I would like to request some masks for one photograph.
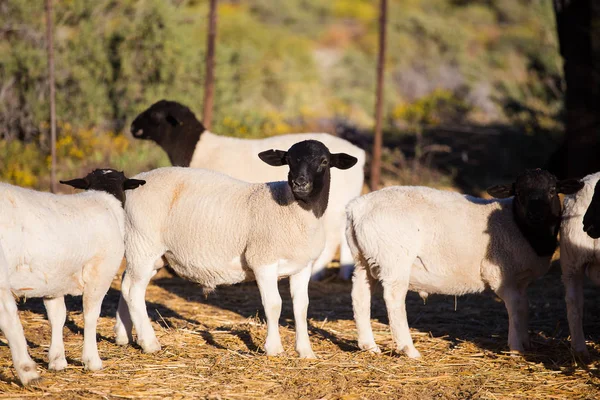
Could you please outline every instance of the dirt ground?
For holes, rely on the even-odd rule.
[[[68,298],[69,315],[64,334],[69,367],[60,373],[46,370],[46,354],[50,341],[50,332],[41,300],[30,299],[20,305],[21,315],[32,356],[40,365],[43,380],[35,388],[22,388],[16,382],[9,351],[3,336],[0,340],[0,398],[97,399],[137,398],[150,399],[209,398],[395,399],[457,398],[496,399],[504,398],[547,399],[600,398],[600,344],[600,307],[596,299],[600,289],[586,286],[585,329],[593,360],[589,366],[577,366],[569,349],[568,328],[559,267],[555,265],[550,273],[530,287],[530,329],[533,349],[521,358],[507,354],[507,316],[503,303],[491,293],[458,297],[430,296],[426,304],[414,293],[409,293],[407,306],[412,335],[423,359],[415,360],[390,352],[392,342],[381,292],[375,294],[372,317],[376,339],[386,353],[374,355],[357,350],[350,295],[351,283],[337,280],[334,267],[326,280],[311,284],[309,313],[310,337],[318,360],[299,360],[295,354],[292,310],[287,281],[281,281],[280,288],[284,303],[281,332],[286,356],[266,357],[261,348],[267,333],[258,290],[254,283],[219,288],[206,298],[200,287],[161,271],[149,286],[147,296],[148,310],[163,349],[155,354],[143,354],[136,345],[122,347],[115,344],[112,330],[119,293],[119,282],[116,278],[104,302],[98,333],[100,353],[105,369],[94,373],[84,371],[80,361],[83,340],[81,298]]]

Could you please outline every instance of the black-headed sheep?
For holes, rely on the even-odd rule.
[[[317,141],[309,140],[294,144],[288,151],[270,150],[259,153],[260,159],[271,166],[289,166],[289,180],[280,182],[260,183],[244,182],[216,172],[202,169],[173,167],[163,168],[140,174],[135,177],[147,181],[145,186],[129,195],[126,204],[126,251],[127,267],[122,286],[122,295],[115,328],[118,344],[127,344],[131,338],[132,323],[137,333],[137,342],[145,352],[158,351],[160,345],[148,318],[144,298],[147,285],[156,270],[167,264],[181,277],[197,283],[210,290],[218,285],[257,280],[267,320],[267,336],[265,347],[266,355],[275,355],[283,351],[278,329],[281,304],[277,283],[278,278],[289,276],[296,329],[296,350],[302,358],[314,358],[308,337],[306,317],[308,302],[308,287],[312,265],[321,253],[325,242],[324,214],[328,208],[331,168],[348,169],[356,163],[356,158],[343,153],[331,154],[325,145]]]
[[[67,366],[64,350],[63,329],[66,317],[64,295],[83,295],[84,331],[84,341],[82,361],[86,369],[97,370],[103,366],[96,345],[96,327],[102,301],[121,263],[124,253],[124,190],[138,187],[143,181],[126,179],[122,172],[107,169],[94,171],[84,178],[62,182],[88,191],[79,194],[63,195],[35,191],[0,182],[0,241],[6,257],[10,290],[19,297],[43,297],[52,331],[52,337],[48,356],[50,370],[61,370]]]
[[[417,291],[423,296],[432,293],[451,295],[478,293],[490,288],[504,301],[509,315],[508,343],[511,350],[522,351],[529,346],[527,288],[531,281],[546,273],[557,244],[557,236],[561,219],[561,209],[558,193],[574,193],[583,185],[577,180],[558,181],[551,173],[540,170],[530,170],[519,176],[514,183],[490,188],[487,193],[502,200],[488,200],[422,187],[390,187],[354,199],[347,207],[347,235],[356,263],[353,281],[352,298],[360,348],[379,353],[370,325],[370,309],[371,287],[375,280],[381,281],[391,329],[397,349],[412,357],[420,356],[411,339],[406,315],[405,298],[408,290]]]
[[[288,134],[261,139],[244,139],[221,136],[208,131],[189,109],[183,105],[172,101],[160,100],[136,117],[131,126],[131,132],[135,138],[152,140],[165,150],[174,166],[179,166],[210,169],[244,181],[256,183],[287,180],[286,170],[272,168],[261,162],[257,155],[261,151],[273,148],[290,148],[294,143],[311,139],[321,141],[333,152],[344,152],[358,159],[356,167],[348,171],[333,170],[331,192],[326,217],[326,244],[323,252],[315,263],[313,270],[315,277],[321,276],[325,267],[334,257],[337,249],[340,244],[340,277],[347,280],[351,276],[353,265],[352,258],[345,239],[345,207],[350,200],[360,195],[363,186],[364,172],[365,152],[347,141],[325,133]]]

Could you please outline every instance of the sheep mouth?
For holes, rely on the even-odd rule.
[[[305,200],[309,198],[312,192],[312,189],[303,189],[297,188],[299,189],[293,189],[292,191],[294,195],[294,197],[301,200]]]

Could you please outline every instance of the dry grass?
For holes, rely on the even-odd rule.
[[[104,370],[94,373],[84,371],[80,361],[82,345],[82,319],[80,299],[69,299],[69,313],[65,339],[69,368],[57,373],[47,371],[45,358],[50,340],[50,332],[40,299],[29,300],[20,306],[32,357],[42,365],[43,380],[38,387],[26,389],[17,385],[11,365],[9,348],[0,342],[0,398],[112,399],[123,398],[163,399],[192,398],[272,398],[373,399],[480,398],[567,399],[600,397],[599,346],[592,344],[593,363],[586,367],[576,366],[569,348],[568,329],[558,267],[530,288],[532,351],[521,358],[506,354],[507,318],[503,304],[491,294],[458,298],[455,311],[455,298],[445,296],[431,296],[426,305],[413,293],[409,294],[408,312],[414,340],[423,357],[416,361],[394,354],[371,355],[356,349],[349,283],[338,281],[332,274],[326,281],[311,284],[309,313],[311,340],[319,360],[297,360],[294,351],[293,321],[287,281],[281,282],[280,287],[284,300],[282,338],[288,354],[284,357],[267,357],[260,351],[266,333],[256,284],[222,287],[205,299],[200,287],[161,271],[147,290],[148,308],[163,349],[156,354],[144,355],[137,346],[115,346],[112,330],[119,292],[117,279],[105,300],[99,327],[99,350],[104,362]],[[374,301],[373,325],[378,343],[389,350],[391,342],[384,305],[379,292]],[[595,302],[596,288],[586,288],[585,332],[595,338],[600,330],[599,305]]]

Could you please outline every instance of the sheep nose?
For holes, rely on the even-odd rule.
[[[305,177],[301,176],[294,180],[294,183],[299,186],[303,186],[306,185],[307,181],[307,179]]]
[[[311,189],[310,188],[310,184],[306,178],[302,176],[300,176],[293,181],[293,185],[294,189],[305,190]]]

